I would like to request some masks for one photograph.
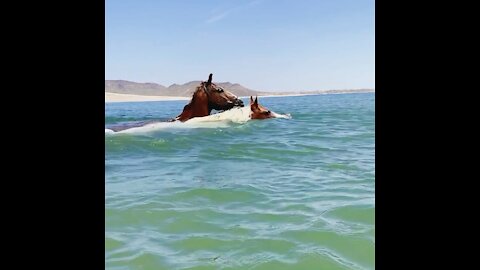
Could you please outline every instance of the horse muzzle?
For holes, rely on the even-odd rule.
[[[242,100],[238,99],[233,103],[234,106],[243,107],[244,107],[244,104]]]

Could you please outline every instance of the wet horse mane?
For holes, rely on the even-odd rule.
[[[202,82],[201,85],[197,86],[192,96],[192,98],[188,104],[184,106],[182,113],[173,120],[178,120],[183,122],[190,119],[194,117],[200,117],[204,116],[209,115],[212,109],[209,105],[208,98],[206,91],[205,83],[207,82]]]

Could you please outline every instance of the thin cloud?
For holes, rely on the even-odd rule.
[[[230,12],[231,11],[226,11],[220,14],[215,15],[211,17],[205,21],[208,24],[213,23],[222,19],[226,17]]]
[[[213,15],[205,21],[205,23],[210,24],[219,21],[223,19],[232,12],[251,7],[256,5],[262,2],[264,0],[254,0],[247,3],[247,4],[235,7],[222,12],[223,13]]]

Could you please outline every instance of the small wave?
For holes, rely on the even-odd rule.
[[[177,121],[175,122],[158,122],[147,124],[143,126],[135,127],[115,132],[114,130],[105,128],[105,135],[122,134],[146,134],[170,128],[211,128],[228,127],[232,123],[245,123],[250,120],[250,116],[251,112],[250,107],[235,108],[219,113],[203,117],[196,117],[184,122]],[[277,118],[290,119],[292,118],[290,114],[280,114],[273,112],[271,113]]]
[[[217,122],[226,121],[236,123],[244,123],[250,120],[250,114],[251,112],[250,107],[246,106],[248,107],[235,108],[219,113],[203,117],[199,117],[193,118],[185,122],[186,123],[212,122]]]
[[[292,119],[292,118],[291,114],[280,114],[273,112],[272,113],[275,117],[276,118],[288,119]]]
[[[227,122],[190,122],[162,122],[150,124],[143,126],[139,127],[135,127],[119,131],[116,132],[110,129],[105,129],[105,135],[128,134],[149,134],[168,129],[177,129],[200,128],[214,128],[225,127],[229,126]]]

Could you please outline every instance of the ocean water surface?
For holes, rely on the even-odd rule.
[[[375,269],[375,93],[287,97],[259,97],[259,103],[276,113],[291,114],[291,119],[252,120],[246,123],[214,123],[202,126],[170,125],[148,134],[121,134],[105,136],[105,269]],[[125,122],[173,118],[181,112],[187,101],[163,101],[159,102],[105,103],[105,127]]]

